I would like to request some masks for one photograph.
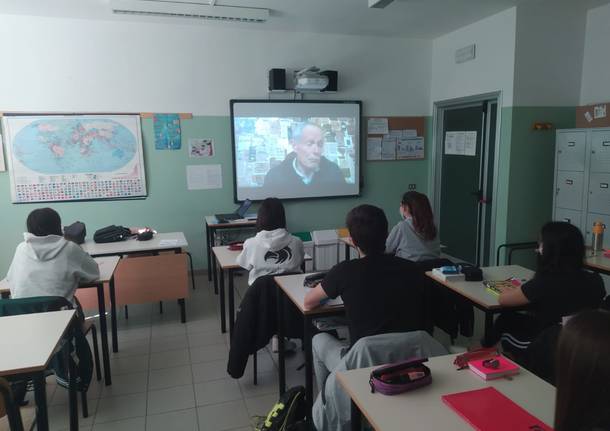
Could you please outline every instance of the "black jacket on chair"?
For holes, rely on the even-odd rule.
[[[275,275],[268,275],[257,278],[253,284],[249,287],[238,309],[231,340],[227,371],[233,378],[239,378],[243,376],[249,356],[268,344],[272,336],[277,333],[277,301],[279,288],[273,279]],[[301,314],[290,300],[285,297],[283,310],[284,324],[284,335],[291,338],[303,338],[303,320]]]

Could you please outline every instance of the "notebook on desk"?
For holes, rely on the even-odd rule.
[[[493,387],[445,395],[441,397],[444,402],[475,429],[481,431],[512,431],[519,430],[554,431],[550,427],[525,410]]]
[[[235,220],[246,219],[248,214],[246,214],[252,203],[249,199],[246,199],[234,213],[220,214],[216,214],[215,216],[219,222],[224,223],[230,222]]]

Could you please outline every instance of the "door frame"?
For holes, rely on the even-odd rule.
[[[500,153],[500,142],[502,95],[502,91],[497,91],[470,96],[433,102],[433,134],[430,158],[431,160],[429,182],[430,199],[432,203],[436,223],[439,224],[440,218],[440,196],[442,172],[443,138],[443,115],[446,110],[467,107],[474,104],[485,103],[497,103],[495,139],[494,143],[489,142],[489,123],[486,117],[483,129],[485,142],[487,146],[484,152],[486,158],[489,153],[488,149],[490,145],[494,145],[493,177],[491,211],[491,225],[488,255],[489,265],[495,265],[496,235],[497,206],[498,196],[498,173]],[[482,158],[482,162],[486,168],[482,174],[484,178],[484,191],[487,187],[486,178],[487,161]],[[478,237],[478,246],[480,250],[484,248],[484,238]],[[480,218],[477,235],[481,234]],[[482,211],[483,217],[483,221],[486,213]]]

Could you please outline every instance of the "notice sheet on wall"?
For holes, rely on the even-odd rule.
[[[449,131],[445,133],[445,155],[452,155],[476,156],[477,131]]]
[[[5,165],[3,147],[3,139],[1,133],[0,135],[0,172],[4,171],[6,170]]]
[[[381,160],[382,152],[382,137],[367,137],[367,160]]]
[[[222,170],[220,164],[216,164],[212,165],[190,165],[186,167],[187,181],[187,190],[218,189],[222,188]]]

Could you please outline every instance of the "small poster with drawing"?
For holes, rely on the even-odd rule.
[[[188,140],[189,148],[189,158],[200,158],[213,157],[215,153],[214,147],[214,143],[213,139],[201,138],[192,138]]]

